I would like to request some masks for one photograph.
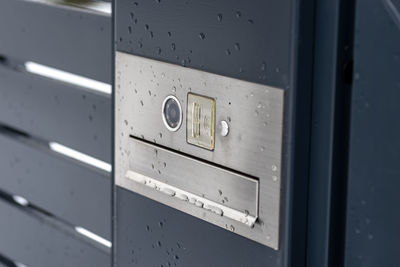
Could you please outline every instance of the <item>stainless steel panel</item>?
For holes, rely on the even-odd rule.
[[[279,244],[281,166],[284,90],[238,80],[123,53],[117,51],[116,55],[115,118],[115,166],[116,184],[144,195],[220,226],[227,228],[241,235],[276,249]],[[139,187],[138,182],[126,176],[128,171],[140,173],[130,169],[131,157],[135,157],[132,148],[130,135],[184,154],[188,160],[193,156],[208,162],[222,166],[258,179],[259,185],[259,203],[257,221],[252,229],[242,223],[211,212],[198,211],[189,206],[182,207],[182,203],[176,199],[152,190],[146,186]],[[189,92],[215,99],[215,143],[212,151],[186,143],[186,126],[187,96]],[[174,133],[165,128],[160,112],[163,101],[169,95],[174,95],[181,103],[183,114],[182,126]],[[153,173],[142,174],[151,179],[161,180],[169,184],[166,178],[174,174],[169,174],[170,168],[164,172],[161,167],[161,174]],[[150,163],[155,158],[145,155],[141,161]],[[164,163],[170,157],[166,154],[157,158]],[[181,188],[182,179],[174,186]],[[192,171],[202,173],[201,167]],[[181,168],[177,164],[174,168]]]

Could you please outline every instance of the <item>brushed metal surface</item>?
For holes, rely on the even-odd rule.
[[[115,98],[115,165],[116,184],[133,191],[149,196],[158,201],[220,226],[275,249],[279,249],[280,199],[284,90],[204,72],[119,52],[116,52]],[[167,196],[158,192],[144,193],[149,188],[139,189],[138,183],[126,177],[126,173],[130,170],[131,158],[134,154],[130,136],[167,147],[177,152],[181,152],[201,159],[253,177],[257,177],[259,182],[258,217],[254,227],[250,228],[241,223],[210,212],[199,211],[188,205],[182,205],[182,201]],[[225,136],[216,133],[214,150],[211,151],[186,143],[186,100],[189,92],[210,97],[215,99],[216,132],[222,121],[228,122],[229,134]],[[159,112],[163,101],[167,95],[173,95],[180,101],[183,112],[182,126],[175,133],[166,130]],[[172,174],[174,168],[167,168],[159,173],[148,174],[151,178],[162,179]],[[203,164],[191,171],[203,174]],[[154,159],[148,155],[140,159],[149,163]],[[162,159],[159,155],[159,160],[163,162],[169,159],[167,153]]]
[[[132,138],[130,145],[129,170],[139,173],[191,193],[197,195],[223,205],[251,215],[257,218],[258,208],[258,180],[247,177],[233,172],[218,168],[200,161],[167,150],[153,145],[147,144]]]

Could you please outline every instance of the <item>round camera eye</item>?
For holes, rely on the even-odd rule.
[[[177,98],[173,96],[169,96],[164,100],[163,105],[162,112],[163,120],[165,125],[170,131],[174,131],[178,130],[181,124],[182,120],[182,112],[180,104]]]

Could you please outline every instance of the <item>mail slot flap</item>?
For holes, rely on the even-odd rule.
[[[129,170],[151,178],[168,185],[238,211],[252,216],[257,218],[258,212],[258,192],[259,180],[209,164],[200,160],[195,159],[133,138],[131,138],[130,145]]]

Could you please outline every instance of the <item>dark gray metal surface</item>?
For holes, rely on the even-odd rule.
[[[311,143],[311,158],[309,188],[308,233],[307,250],[307,266],[314,267],[335,267],[342,266],[343,254],[344,221],[345,199],[344,195],[346,182],[349,100],[351,89],[351,71],[353,26],[354,16],[354,0],[317,0],[315,15],[314,77]]]
[[[399,188],[400,184],[400,107],[399,103],[400,93],[400,0],[385,0],[381,1],[365,0],[356,3],[354,85],[352,97],[349,170],[346,237],[345,252],[345,266],[349,267],[358,266],[368,267],[377,266],[400,266],[400,249],[399,245],[400,229],[400,214],[398,204],[400,200]]]
[[[16,71],[0,66],[0,122],[45,139],[49,141],[54,141],[73,148],[79,151],[110,162],[111,152],[111,102],[109,96],[99,93],[89,91],[85,89],[24,72]]]
[[[0,16],[2,23],[0,23],[0,55],[6,56],[28,61],[33,61],[109,83],[111,76],[111,30],[110,15],[101,14],[82,9],[38,3],[33,1],[17,0],[1,0]]]
[[[74,225],[81,226],[109,240],[111,239],[110,234],[111,224],[110,220],[111,194],[110,190],[111,178],[109,174],[81,164],[52,152],[43,144],[38,144],[27,138],[5,135],[0,133],[0,167],[1,173],[0,188],[10,193],[21,196],[50,213],[65,220]]]
[[[44,217],[14,206],[7,202],[0,200],[0,234],[1,238],[0,247],[0,251],[12,259],[15,259],[24,264],[31,267],[54,266],[92,266],[105,267],[110,265],[110,254],[104,249],[95,247],[90,243],[80,237],[70,229],[66,228],[60,228],[57,223],[52,223],[52,219]]]
[[[206,71],[287,89],[289,85],[290,59],[290,37],[293,1],[255,0],[249,2],[220,0],[216,1],[209,0],[205,1],[139,1],[117,0],[116,5],[117,26],[116,28],[117,50],[195,68],[202,69]]]
[[[0,126],[7,126],[28,134],[24,137],[0,133],[0,191],[4,191],[24,197],[41,211],[41,215],[23,210],[4,202],[5,196],[0,193],[0,253],[5,257],[25,264],[30,267],[77,266],[110,266],[110,250],[96,242],[80,235],[74,230],[73,225],[81,226],[111,241],[110,230],[111,180],[108,173],[59,155],[49,150],[46,141],[54,141],[108,162],[111,160],[111,97],[107,95],[24,72],[21,64],[16,71],[10,67],[28,61],[32,61],[69,72],[108,83],[111,79],[111,15],[59,4],[24,0],[0,0]]]
[[[267,247],[230,232],[174,209],[160,204],[154,201],[121,188],[117,188],[118,229],[116,238],[118,242],[117,257],[117,266],[121,267],[130,266],[136,266],[145,267],[149,266],[218,267],[249,266],[282,266],[282,260],[275,251]]]
[[[116,36],[117,50],[195,68],[236,78],[279,87],[286,89],[285,110],[286,121],[284,139],[285,148],[283,158],[282,204],[283,210],[281,219],[283,223],[281,233],[282,244],[279,251],[272,250],[198,220],[174,210],[118,188],[116,192],[116,222],[113,228],[116,232],[115,259],[117,266],[128,266],[134,262],[138,266],[168,265],[168,260],[182,266],[303,266],[305,257],[306,190],[307,186],[310,93],[311,89],[311,68],[313,3],[309,1],[255,1],[248,2],[230,1],[123,1],[116,1]],[[185,261],[173,260],[164,249],[157,248],[157,241],[166,236],[161,230],[153,230],[151,240],[146,233],[146,226],[155,228],[164,217],[169,222],[168,249],[180,242],[189,244],[183,255]]]

